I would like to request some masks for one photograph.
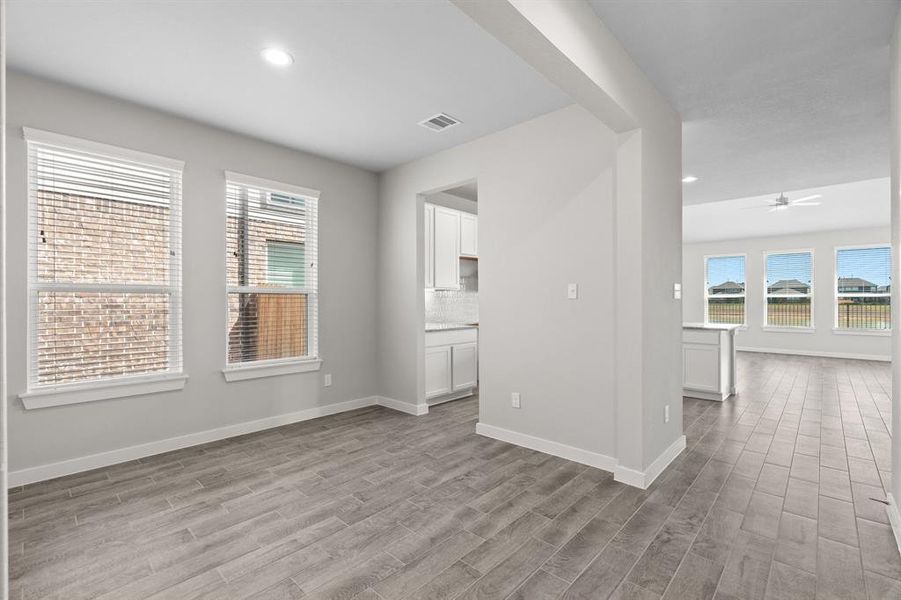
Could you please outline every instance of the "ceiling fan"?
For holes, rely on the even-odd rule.
[[[793,207],[803,207],[816,206],[820,205],[820,202],[810,202],[822,196],[819,194],[815,194],[792,200],[786,197],[784,193],[780,193],[780,195],[771,203],[765,206],[753,207],[751,208],[769,208],[769,212],[783,211]]]

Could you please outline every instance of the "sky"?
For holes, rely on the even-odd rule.
[[[768,285],[784,280],[797,280],[803,283],[808,283],[812,282],[812,263],[813,261],[811,253],[799,253],[771,254],[767,255],[766,262],[766,277]]]
[[[890,284],[891,262],[891,249],[887,247],[839,250],[836,259],[838,277],[858,277],[879,285],[886,285]],[[790,254],[771,254],[767,256],[767,280],[771,284],[784,279],[796,279],[805,283],[810,281],[812,261],[808,253],[792,253]],[[745,272],[744,257],[738,256],[708,258],[707,264],[708,272],[707,277],[710,287],[727,281],[745,283]]]
[[[745,274],[744,257],[740,256],[734,256],[730,257],[712,257],[707,259],[707,268],[708,272],[707,276],[708,286],[714,286],[729,281],[740,283],[745,283]]]
[[[879,285],[886,285],[890,283],[891,267],[891,250],[890,247],[874,248],[847,250],[838,250],[837,267],[839,277],[858,277]]]

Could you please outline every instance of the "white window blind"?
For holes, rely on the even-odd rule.
[[[29,248],[29,378],[29,390],[181,372],[181,162],[33,130],[25,130],[28,154]]]
[[[705,258],[705,278],[705,317],[707,323],[745,325],[745,298],[746,292],[745,257],[741,255],[733,256],[711,256]]]
[[[235,365],[318,358],[318,204],[319,192],[227,172],[226,204],[227,208],[227,365]]]
[[[891,246],[877,246],[875,247],[846,248],[836,249],[836,327],[840,329],[883,330],[891,330]]]
[[[812,309],[813,279],[813,256],[811,251],[798,252],[766,253],[766,324],[772,327],[805,328],[813,327]]]

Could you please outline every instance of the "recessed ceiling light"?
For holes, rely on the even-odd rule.
[[[287,51],[274,47],[270,47],[263,50],[261,54],[264,60],[275,66],[281,67],[285,67],[293,64],[294,58]]]
[[[698,177],[690,175],[689,175],[682,178],[682,182],[685,183],[694,183],[694,182],[698,181]]]

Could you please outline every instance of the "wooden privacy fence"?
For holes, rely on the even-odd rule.
[[[301,356],[305,356],[307,352],[307,296],[291,294],[260,294],[257,299],[258,318],[257,359],[262,360]]]

